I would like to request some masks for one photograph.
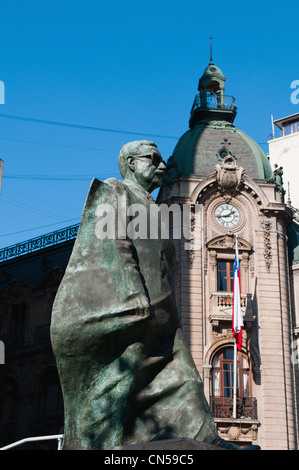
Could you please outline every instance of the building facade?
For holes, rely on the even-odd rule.
[[[211,62],[201,77],[189,120],[189,129],[179,140],[167,164],[167,173],[157,199],[157,203],[191,205],[192,221],[188,240],[183,237],[174,239],[177,252],[178,266],[176,295],[184,333],[200,375],[220,436],[239,445],[258,444],[264,449],[298,449],[298,400],[299,384],[297,342],[299,326],[299,226],[296,213],[285,201],[285,193],[282,182],[257,143],[234,125],[237,112],[235,98],[225,95],[225,79],[220,69]],[[50,325],[52,304],[69,259],[78,227],[74,226],[0,251],[0,340],[5,344],[5,364],[0,365],[0,446],[31,436],[63,433],[63,408],[60,386],[50,342]],[[237,417],[232,417],[233,349],[232,320],[233,272],[236,235],[238,239],[241,275],[241,307],[244,324],[242,350],[238,352]]]
[[[25,438],[63,433],[63,403],[61,389],[55,361],[52,351],[50,339],[50,326],[52,305],[71,253],[78,226],[73,226],[0,250],[0,339],[4,345],[4,359],[0,367],[0,447],[4,446]],[[21,449],[57,449],[57,441],[47,441],[23,445]]]
[[[296,382],[297,366],[291,353],[296,346],[297,322],[294,303],[298,302],[297,270],[290,271],[288,252],[288,227],[293,224],[293,213],[284,200],[284,189],[263,152],[253,140],[233,125],[237,110],[234,97],[224,95],[224,77],[220,69],[211,62],[200,79],[196,97],[191,112],[188,131],[180,138],[168,163],[168,172],[157,202],[170,204],[189,204],[194,208],[192,241],[187,250],[185,240],[177,240],[176,245],[180,268],[177,283],[177,298],[184,331],[196,365],[201,376],[221,437],[240,444],[257,443],[264,449],[296,449],[298,432]],[[241,306],[244,325],[242,351],[238,353],[238,383],[237,418],[232,419],[233,367],[232,304],[233,268],[236,234],[238,238],[241,273]],[[293,248],[299,243],[294,233]],[[202,210],[195,210],[200,203]]]

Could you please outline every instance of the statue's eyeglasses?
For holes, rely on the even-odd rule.
[[[150,154],[140,155],[132,156],[128,156],[127,159],[130,158],[138,159],[139,158],[148,158],[152,160],[153,165],[158,166],[161,162],[165,163],[162,158],[160,154],[154,153]]]

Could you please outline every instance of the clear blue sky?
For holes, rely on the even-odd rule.
[[[290,83],[299,78],[298,13],[295,5],[267,1],[231,2],[172,1],[156,0],[148,1],[45,0],[0,2],[0,79],[5,83],[5,104],[0,106],[0,156],[4,161],[4,173],[0,206],[0,248],[79,222],[87,193],[92,178],[119,177],[117,158],[121,145],[130,140],[148,138],[155,141],[166,159],[170,156],[178,139],[188,128],[189,113],[197,90],[198,80],[209,61],[209,37],[213,36],[213,58],[226,77],[226,94],[235,96],[239,110],[234,124],[256,140],[267,154],[267,136],[271,131],[271,113],[276,118],[299,112],[299,106],[290,102]],[[4,118],[2,114],[109,129],[105,132]]]

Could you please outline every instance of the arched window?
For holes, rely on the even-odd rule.
[[[212,362],[213,386],[213,396],[233,397],[233,381],[234,351],[233,347],[222,348],[214,357]],[[246,356],[240,352],[238,352],[237,367],[237,396],[242,397],[248,397],[251,395],[250,384],[250,373],[248,360]]]
[[[214,357],[212,363],[212,397],[213,413],[215,417],[232,417],[233,397],[234,369],[234,347],[226,347],[217,352]],[[248,359],[244,354],[238,351],[237,364],[237,414],[241,417],[247,416],[252,417],[256,414],[255,401],[252,397],[251,380],[251,371]]]
[[[41,378],[38,395],[38,416],[40,419],[45,418],[55,418],[61,416],[63,413],[63,405],[62,394],[58,375],[57,371],[53,370],[46,373],[44,373]]]

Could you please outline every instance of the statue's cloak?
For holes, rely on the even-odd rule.
[[[201,380],[184,340],[175,304],[174,277],[176,266],[175,250],[171,240],[149,237],[149,216],[152,199],[139,185],[127,180],[108,179],[104,183],[94,178],[89,191],[74,248],[53,305],[51,328],[52,347],[56,358],[63,393],[65,418],[64,449],[108,449],[113,446],[140,443],[155,440],[184,437],[212,443],[218,435],[210,410],[205,398]],[[134,239],[123,236],[123,223],[129,220],[124,218],[132,204],[142,205],[147,211],[147,237]],[[99,236],[99,227],[101,208],[112,209],[109,216],[114,217],[116,237],[106,238]]]

